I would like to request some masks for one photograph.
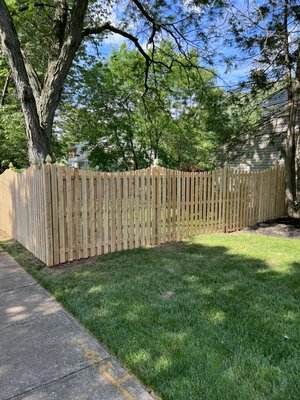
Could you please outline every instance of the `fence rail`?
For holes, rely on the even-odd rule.
[[[270,219],[285,216],[285,188],[284,169],[279,166],[263,171],[249,173],[227,168],[203,173],[190,173],[157,167],[137,171],[118,173],[93,172],[46,164],[39,169],[32,167],[20,175],[8,169],[0,177],[0,228],[22,244],[37,257],[50,266],[119,250],[158,245],[169,241],[178,240],[201,233],[230,232]]]

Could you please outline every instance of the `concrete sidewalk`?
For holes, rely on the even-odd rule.
[[[49,400],[136,400],[154,400],[135,378],[122,368],[118,362],[81,326],[42,288],[18,265],[14,259],[0,249],[0,400],[12,399]]]

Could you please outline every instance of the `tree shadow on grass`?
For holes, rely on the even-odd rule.
[[[80,321],[150,388],[165,399],[299,399],[300,360],[299,301],[300,263],[292,263],[286,273],[275,272],[264,260],[229,253],[226,246],[207,246],[182,242],[151,249],[141,249],[102,256],[73,267],[36,270],[35,275]]]

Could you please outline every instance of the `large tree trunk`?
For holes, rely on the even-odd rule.
[[[15,29],[10,16],[3,0],[0,0],[0,35],[3,49],[6,54],[12,73],[20,100],[25,121],[26,131],[28,139],[28,150],[30,163],[35,163],[37,159],[40,162],[44,162],[45,158],[51,151],[50,141],[44,141],[44,133],[40,123],[40,119],[38,114],[37,103],[33,88],[30,83],[24,60]]]
[[[287,210],[289,216],[294,216],[295,211],[296,197],[296,156],[296,128],[297,106],[297,98],[295,98],[295,92],[293,83],[290,84],[288,90],[288,122],[286,138],[286,155],[285,159],[286,167],[285,166],[286,174],[286,192]]]
[[[289,37],[288,28],[289,0],[285,0],[284,5],[284,18],[283,22],[284,44],[285,68],[285,73],[288,95],[288,119],[286,139],[285,150],[286,193],[287,212],[290,217],[296,216],[296,212],[295,208],[297,199],[296,194],[296,121],[298,106],[298,94],[299,88],[297,76],[293,80]],[[298,54],[298,64],[300,59],[300,55]],[[298,53],[300,48],[298,47]]]
[[[29,161],[31,165],[37,163],[41,164],[45,162],[46,158],[48,155],[52,156],[51,135],[47,134],[41,127],[37,127],[37,135],[31,131],[27,131],[28,143],[28,151]],[[52,131],[52,127],[48,127],[48,131]]]
[[[295,133],[296,149],[295,164],[296,162],[296,199],[297,203],[298,213],[298,215],[300,211],[299,207],[300,199],[300,109],[299,105],[300,97],[300,41],[299,39],[298,46],[297,59],[295,79],[295,84],[296,86],[295,91],[295,95],[297,103],[296,120],[296,124],[297,128]]]
[[[297,117],[297,124],[298,128],[296,140],[296,194],[297,202],[299,202],[300,196],[300,136],[299,127],[300,123],[299,108],[298,106]]]

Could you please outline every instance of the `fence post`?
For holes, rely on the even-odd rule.
[[[158,209],[157,205],[158,185],[159,183],[157,177],[157,172],[159,168],[160,167],[156,164],[151,165],[152,185],[152,211],[153,209],[152,218],[152,237],[151,244],[153,245],[157,245],[158,243]]]
[[[43,176],[44,196],[45,225],[46,241],[46,262],[47,266],[54,266],[53,253],[53,231],[52,210],[51,175],[51,165],[42,165]]]
[[[227,165],[224,167],[223,180],[223,217],[223,229],[226,234],[228,230],[228,214],[229,206],[228,208],[229,198],[229,187],[228,182],[229,182],[228,178],[229,172],[229,168]]]
[[[59,213],[58,215],[59,208],[58,204],[57,175],[57,171],[58,167],[54,164],[50,165],[51,183],[51,195],[52,217],[52,225],[53,237],[52,241],[53,245],[53,265],[59,264],[60,260],[59,255],[60,257],[59,240]]]

